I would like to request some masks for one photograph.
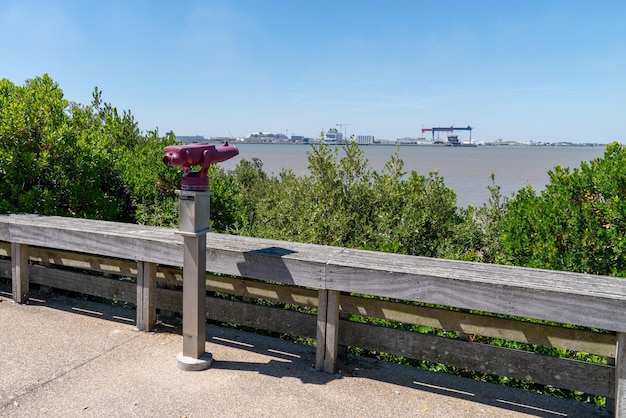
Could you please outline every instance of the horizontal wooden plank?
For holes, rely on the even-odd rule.
[[[419,306],[413,304],[396,302],[342,295],[340,302],[342,313],[360,315],[372,318],[380,318],[392,321],[425,326],[472,335],[477,335],[550,347],[562,348],[573,351],[591,353],[611,357],[615,356],[615,335],[533,323],[480,315],[474,315],[469,313]]]
[[[510,266],[422,257],[362,250],[346,249],[331,260],[328,264],[346,267],[354,267],[374,272],[387,273],[393,275],[400,273],[416,277],[448,278],[465,282],[488,283],[492,285],[514,286],[547,291],[558,291],[569,294],[592,295],[609,298],[623,299],[626,295],[626,287],[622,279],[613,277]],[[593,281],[593,285],[588,284]]]
[[[559,348],[608,356],[613,356],[615,349],[615,336],[559,327],[548,326],[484,316],[472,315],[465,313],[372,299],[367,299],[344,295],[341,299],[342,314],[355,314],[411,324],[426,326],[470,334]],[[290,303],[312,307],[317,306],[317,292],[309,289],[290,287],[255,281],[207,275],[207,290],[231,294],[238,296],[264,299],[282,303]],[[90,256],[54,251],[49,254],[35,252],[38,257],[48,254],[52,261],[59,262],[60,256],[64,260],[61,264],[84,268],[105,265],[115,264],[108,259],[98,258],[92,260]],[[0,266],[4,271],[3,277],[10,278],[10,262],[6,261]],[[83,287],[79,288],[74,287],[68,290],[80,291],[87,294],[95,293],[92,289]],[[169,275],[180,274],[180,269],[165,269]],[[128,267],[135,264],[128,262],[122,262]],[[56,283],[54,287],[62,288],[62,284]],[[103,271],[113,271],[108,266]],[[75,261],[67,262],[68,258]],[[182,286],[182,279],[178,284]]]
[[[50,249],[38,247],[30,247],[29,252],[30,260],[36,262],[59,265],[59,266],[68,267],[129,277],[137,277],[137,262],[119,259],[59,250]]]
[[[316,307],[318,300],[318,292],[310,289],[285,285],[249,280],[227,277],[212,276],[207,275],[207,290],[220,292],[248,298],[256,298],[280,303],[301,305],[303,306]]]
[[[341,248],[298,243],[219,234],[207,234],[207,271],[217,272],[247,278],[272,281],[306,287],[321,288],[325,287],[325,268],[327,261],[342,250]]]
[[[31,283],[37,284],[94,296],[117,301],[135,304],[137,296],[137,289],[135,283],[97,277],[81,273],[56,269],[52,269],[39,266],[32,266],[29,270]]]
[[[316,338],[316,316],[299,312],[219,298],[208,297],[206,301],[207,311],[207,319],[227,323],[231,323],[252,328],[308,338]],[[182,292],[165,289],[157,289],[157,308],[180,313],[182,309]]]
[[[12,242],[10,236],[9,227],[9,223],[5,221],[9,220],[8,219],[8,215],[3,215],[4,219],[3,221],[0,221],[0,242],[8,242],[8,243]]]
[[[207,298],[207,315],[209,319],[227,323],[235,323],[239,325],[295,336],[314,338],[316,337],[316,316],[294,311],[241,302],[215,298]]]
[[[614,396],[614,367],[569,359],[559,358],[528,352],[483,344],[388,328],[342,320],[340,324],[339,344],[375,351],[380,351],[435,363],[440,363],[481,372],[553,386],[565,389],[576,390],[608,397]]]
[[[17,215],[13,214],[0,216],[0,224],[5,224],[4,230],[8,237],[0,236],[0,239],[35,246],[72,251],[131,260],[139,260],[177,266],[182,265],[182,250],[180,249],[182,238],[175,230],[114,222],[58,217],[48,217],[33,215]]]
[[[157,283],[166,286],[182,286],[183,280],[182,272],[182,268],[178,268],[166,266],[158,265],[157,268]]]
[[[346,313],[352,313],[402,322],[503,339],[610,356],[614,355],[614,336],[554,327],[544,327],[529,323],[503,320],[497,318],[474,316],[464,313],[419,307],[413,305],[344,296],[342,300],[342,310]],[[227,277],[221,277],[207,274],[207,289],[247,297],[263,298],[277,302],[316,306],[317,302],[317,292],[312,290],[296,288]],[[44,249],[33,247],[31,251],[31,260],[44,261],[61,265],[125,275],[132,277],[136,277],[136,263],[127,261],[55,250]],[[159,280],[166,275],[176,279],[176,284],[182,285],[181,269],[164,268],[160,269]]]
[[[182,237],[173,229],[82,219],[11,214],[0,216],[0,240],[30,245],[132,260],[141,260],[169,266],[182,266]],[[207,271],[262,280],[268,280],[307,287],[320,288],[324,286],[324,273],[326,261],[343,250],[340,248],[210,233],[207,236]]]
[[[264,299],[269,301],[313,307],[317,306],[317,291],[309,289],[244,279],[207,274],[207,290],[225,293],[243,297]],[[136,263],[127,261],[57,250],[51,250],[31,247],[31,260],[41,262],[48,262],[64,266],[131,277],[136,277]],[[158,266],[157,282],[168,285],[177,285],[182,286],[182,270],[178,269]],[[11,265],[9,260],[0,260],[0,273],[1,277],[11,278]],[[81,293],[92,294],[93,290],[86,287],[81,287]],[[88,281],[92,276],[77,274],[73,277],[83,277]],[[63,288],[59,282],[54,287]],[[74,288],[66,290],[79,291]],[[52,276],[59,275],[56,271]]]
[[[317,291],[305,288],[254,280],[249,280],[226,276],[218,276],[213,274],[207,273],[206,278],[207,291],[218,292],[249,298],[257,298],[280,303],[293,304],[312,307],[317,307]],[[182,270],[178,269],[163,267],[159,266],[157,276],[158,283],[168,286],[182,286]]]
[[[12,278],[11,262],[10,260],[6,260],[0,259],[0,277],[10,279]]]
[[[328,289],[387,297],[434,304],[579,325],[616,331],[626,331],[626,281],[618,278],[493,265],[416,257],[356,250],[346,250],[329,261],[326,276]]]
[[[626,321],[620,321],[626,311],[626,284],[623,280],[607,277],[426,258],[287,242],[216,234],[207,234],[207,270],[215,272],[258,279],[275,281],[307,287],[371,294],[540,319],[556,320],[594,327],[626,331]],[[0,222],[4,236],[0,239],[31,245],[57,248],[176,266],[181,266],[181,238],[175,230],[109,222],[56,217],[44,217],[33,215],[1,215]]]
[[[157,288],[156,305],[157,309],[164,310],[169,312],[182,313],[182,291],[173,290],[160,288]]]

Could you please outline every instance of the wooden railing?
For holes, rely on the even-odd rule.
[[[624,417],[626,321],[626,281],[618,278],[444,260],[217,234],[207,234],[207,319],[309,338],[317,340],[316,369],[335,373],[339,346],[351,346],[574,390],[614,399],[616,415]],[[175,230],[129,224],[29,215],[0,215],[0,276],[12,277],[14,299],[24,302],[30,283],[136,304],[138,328],[148,330],[155,324],[157,308],[162,312],[182,312],[182,239]],[[486,337],[608,357],[607,365],[559,357],[483,343]],[[455,332],[455,339],[407,330],[413,325]],[[384,327],[363,323],[373,318],[386,320],[403,326]],[[512,319],[511,316],[559,323],[551,325]],[[213,292],[236,296],[231,299],[212,297]],[[259,300],[274,302],[280,307],[252,302]],[[428,307],[423,304],[441,305],[449,308]],[[286,309],[293,304],[305,309]]]

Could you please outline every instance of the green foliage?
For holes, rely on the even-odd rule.
[[[445,258],[457,259],[468,261],[494,263],[497,256],[501,253],[500,224],[508,202],[508,198],[502,196],[500,187],[495,182],[495,175],[491,173],[492,184],[488,188],[490,195],[488,202],[477,208],[470,206],[459,209],[459,216],[464,220],[459,223],[454,235],[449,238],[450,243],[445,254]]]
[[[3,178],[0,182],[0,205],[4,211],[23,212],[117,220],[128,220],[128,201],[124,193],[124,186],[114,166],[114,157],[106,148],[104,142],[93,125],[75,124],[67,102],[59,86],[48,75],[28,80],[24,86],[16,86],[8,80],[0,80],[0,174]]]
[[[159,137],[158,131],[151,131],[139,138],[131,146],[116,144],[118,158],[116,164],[117,169],[126,187],[126,192],[131,200],[135,221],[139,223],[157,226],[176,226],[178,222],[178,214],[177,197],[174,191],[180,187],[181,170],[169,168],[161,162],[164,147],[175,143],[174,136]]]
[[[382,174],[373,171],[361,148],[353,140],[343,147],[343,156],[339,158],[339,150],[322,142],[311,147],[308,157],[310,174],[301,178],[286,170],[270,178],[263,171],[260,162],[242,160],[232,173],[240,189],[246,213],[245,221],[238,233],[261,237],[429,256],[437,256],[453,253],[465,253],[467,249],[458,249],[454,247],[462,241],[450,240],[465,220],[457,209],[455,193],[446,187],[442,178],[435,173],[423,176],[413,172],[405,179],[403,164],[397,152],[387,164]]]
[[[239,187],[232,176],[227,175],[218,165],[213,164],[209,170],[210,184],[210,189],[213,194],[211,198],[210,216],[211,220],[211,227],[218,232],[228,232],[235,229],[245,222],[245,212],[243,206],[242,194],[240,192]]]
[[[570,170],[559,166],[549,172],[550,182],[540,195],[536,195],[530,186],[520,190],[507,207],[501,227],[503,249],[499,258],[501,262],[532,267],[626,277],[626,148],[614,142],[606,148],[604,158],[582,163],[579,169]]]
[[[229,226],[229,230],[235,233],[245,235],[251,228],[251,224],[256,224],[256,208],[266,192],[266,188],[268,180],[266,173],[262,170],[263,164],[257,157],[250,160],[244,159],[240,160],[235,169],[226,175],[232,178],[234,184],[238,191],[239,206],[240,212],[239,220]]]
[[[131,113],[127,111],[120,112],[111,104],[103,102],[101,90],[94,88],[92,104],[86,105],[71,103],[64,99],[62,89],[47,75],[26,81],[25,86],[17,86],[5,79],[0,80],[0,212],[24,212],[144,223],[163,226],[175,226],[178,221],[178,208],[175,190],[180,187],[181,170],[166,167],[161,161],[164,147],[175,143],[174,134],[161,138],[156,130],[142,135]],[[211,208],[214,227],[219,231],[226,231],[234,225],[243,224],[245,213],[241,205],[242,200],[233,179],[215,167],[212,171],[214,199]]]

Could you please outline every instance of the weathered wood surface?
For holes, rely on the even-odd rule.
[[[182,238],[175,229],[151,227],[131,224],[70,218],[12,214],[0,216],[0,241],[12,242],[36,246],[154,263],[181,267],[183,262]],[[207,271],[263,280],[269,280],[308,287],[323,288],[325,279],[324,275],[326,262],[344,249],[334,247],[269,240],[210,233],[207,237]]]
[[[339,301],[340,295],[338,291],[319,290],[319,303],[317,319],[317,329],[316,362],[315,366],[317,370],[323,371],[329,373],[335,373],[337,364],[338,346],[339,318]]]
[[[156,323],[156,274],[157,264],[140,261],[137,264],[137,284],[136,288],[137,294],[136,302],[137,320],[137,328],[141,331],[149,331],[153,330]]]
[[[556,347],[574,351],[591,353],[610,357],[614,356],[615,348],[615,335],[562,327],[473,314],[463,312],[420,306],[412,304],[342,295],[340,302],[342,313],[360,315],[372,318],[381,318],[391,321],[424,326],[450,331],[455,331],[468,335],[476,335],[550,347]]]
[[[348,321],[341,321],[340,344],[355,346],[374,351],[380,351],[436,363],[440,363],[487,373],[535,382],[541,384],[549,384],[557,387],[608,396],[613,396],[614,392],[613,381],[615,368],[608,366],[563,358],[554,357],[518,350],[412,332]]]
[[[353,314],[399,322],[461,332],[468,335],[476,335],[550,347],[554,347],[612,357],[615,352],[615,335],[512,320],[420,306],[412,304],[342,295],[340,299],[341,313],[345,315]],[[268,300],[273,302],[312,307],[318,307],[318,292],[310,289],[281,285],[258,281],[206,274],[207,291],[219,292],[247,298]],[[125,261],[72,253],[31,248],[31,261],[41,261],[42,255],[46,253],[46,261],[56,264],[107,273],[117,273],[131,277],[136,276],[136,263]],[[90,276],[73,273],[68,275],[77,278],[70,283],[54,279],[46,283],[44,277],[39,281],[35,275],[33,283],[119,300],[125,294],[124,302],[136,303],[127,292],[121,293],[109,288],[111,283],[105,282],[106,286],[101,287],[101,281]],[[158,266],[157,281],[162,284],[173,285],[182,285],[181,269]],[[0,277],[11,278],[11,265],[9,260],[0,261]],[[64,274],[52,272],[53,277]],[[180,305],[171,311],[179,312]],[[124,281],[122,286],[129,286]],[[159,308],[165,309],[160,303]],[[107,290],[106,294],[99,292]]]
[[[103,273],[129,277],[137,277],[137,263],[133,261],[74,252],[37,247],[30,246],[29,257],[31,262],[46,264],[51,264]]]
[[[251,298],[259,298],[284,303],[291,303],[313,307],[317,307],[317,291],[312,289],[290,286],[280,286],[262,281],[225,276],[218,276],[207,272],[206,279],[208,291],[219,292]],[[29,258],[31,262],[57,265],[126,277],[137,278],[137,263],[133,261],[67,251],[30,246],[29,251]],[[181,268],[157,265],[157,283],[166,286],[182,286],[183,282]],[[6,242],[0,242],[0,256],[10,257],[10,244]],[[4,277],[10,277],[10,264],[8,272]]]
[[[368,294],[546,320],[556,321],[626,332],[626,281],[618,278],[416,257],[374,252],[207,233],[207,270],[214,272],[316,288]],[[182,239],[175,230],[109,222],[57,217],[45,217],[33,215],[1,215],[0,220],[0,241],[48,247],[175,266],[182,266]]]
[[[12,292],[14,301],[18,303],[25,303],[28,301],[29,293],[29,274],[28,251],[28,246],[24,244],[11,243],[11,257],[12,265],[11,269],[12,273]]]
[[[231,323],[258,329],[262,329],[274,332],[295,336],[311,338],[315,338],[316,334],[316,316],[309,314],[278,308],[264,306],[216,298],[207,298],[207,318],[226,323]]]
[[[11,279],[12,277],[12,273],[11,262],[10,260],[6,260],[0,259],[0,277]]]
[[[618,333],[617,336],[616,352],[615,357],[616,361],[614,386],[615,388],[614,400],[615,406],[615,416],[620,417],[626,417],[626,333]]]
[[[503,314],[579,325],[617,331],[626,331],[626,280],[619,278],[477,263],[443,260],[357,250],[345,250],[329,261],[326,276],[326,289],[353,292]]]
[[[318,304],[318,292],[312,289],[294,286],[289,286],[250,279],[222,276],[206,273],[206,290],[210,292],[218,292],[253,299],[261,299],[279,303],[294,304],[315,308]],[[129,261],[56,250],[46,250],[30,246],[30,260],[39,263],[43,260],[47,264],[51,264],[125,277],[133,278],[137,277],[137,263]],[[157,283],[164,286],[182,286],[182,269],[164,266],[157,266]],[[11,278],[11,260],[0,260],[0,277]],[[82,293],[90,294],[89,287],[84,287]],[[84,275],[86,281],[93,276]]]
[[[295,336],[304,337],[312,339],[316,337],[316,316],[300,312],[219,298],[209,297],[206,300],[206,316],[208,320],[258,329]],[[157,308],[175,312],[182,312],[182,292],[167,289],[157,289]]]
[[[206,282],[208,291],[225,293],[252,299],[261,299],[274,302],[312,307],[318,307],[318,292],[312,289],[265,282],[253,280],[248,280],[223,276],[218,276],[207,274]]]
[[[207,234],[207,270],[225,274],[315,288],[325,288],[325,270],[326,262],[344,249],[334,247],[269,240],[264,240],[247,237],[239,237],[221,234]]]
[[[135,305],[137,300],[137,287],[135,283],[131,282],[109,279],[89,275],[77,272],[47,268],[35,265],[30,267],[30,282],[36,284],[104,298],[115,301],[130,303]]]
[[[182,265],[181,239],[173,229],[159,228],[114,222],[58,217],[49,217],[34,215],[12,215],[0,215],[0,240],[42,247],[66,250],[126,259],[147,261],[170,265]]]
[[[225,276],[218,276],[207,272],[206,279],[208,291],[219,292],[251,298],[259,298],[284,303],[291,303],[313,307],[317,307],[317,291],[308,288],[289,286],[280,286],[262,281]],[[137,263],[133,261],[101,256],[54,249],[29,246],[29,258],[31,262],[56,265],[133,278],[137,278]],[[162,285],[169,286],[182,286],[183,282],[181,268],[158,265],[157,270],[157,282]],[[0,256],[10,257],[10,242],[0,242]],[[8,264],[8,270],[4,272],[3,277],[10,277],[10,264]]]

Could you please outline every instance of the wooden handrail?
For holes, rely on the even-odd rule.
[[[317,367],[329,372],[335,371],[337,345],[346,339],[340,329],[353,334],[358,327],[338,318],[342,300],[340,292],[363,294],[557,322],[614,331],[618,342],[626,339],[626,280],[612,277],[427,258],[325,246],[210,233],[207,237],[207,270],[216,273],[318,289],[319,297]],[[10,214],[0,216],[0,240],[11,244],[23,260],[20,250],[32,246],[62,250],[176,267],[182,267],[182,238],[172,229],[81,219]],[[617,414],[624,403],[620,401],[625,391],[622,383],[626,377],[624,361],[617,355],[614,370],[615,382],[608,382],[607,394],[617,396]],[[150,301],[144,290],[143,299]],[[143,317],[150,311],[143,309]]]
[[[207,235],[207,270],[218,273],[327,290],[359,293],[456,307],[626,332],[626,280],[612,277],[411,256],[211,233]],[[0,240],[13,243],[60,249],[174,266],[182,266],[181,238],[173,229],[91,220],[30,215],[1,215],[0,220]]]

